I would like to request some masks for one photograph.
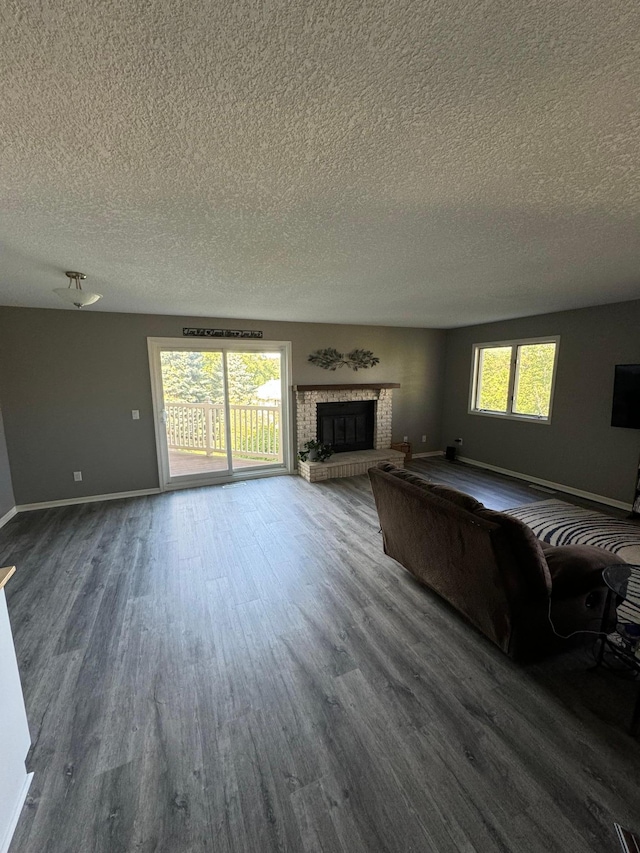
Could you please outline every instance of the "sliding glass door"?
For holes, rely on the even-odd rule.
[[[211,483],[287,470],[290,462],[288,421],[289,345],[281,342],[200,342],[169,339],[148,339],[161,482],[164,488]]]

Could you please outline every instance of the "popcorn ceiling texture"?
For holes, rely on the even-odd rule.
[[[443,327],[640,297],[640,185],[637,172],[640,152],[640,4],[635,0],[391,0],[299,2],[176,2],[172,0],[83,0],[79,2],[4,0],[0,13],[3,138],[0,178],[3,212],[0,234],[6,247],[0,277],[0,303],[62,307],[50,289],[63,285],[65,268],[87,272],[87,286],[105,295],[95,310]]]

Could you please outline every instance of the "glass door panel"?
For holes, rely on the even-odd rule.
[[[160,354],[161,379],[164,402],[163,417],[166,434],[169,478],[188,476],[198,477],[229,472],[230,468],[227,448],[224,361],[222,352],[207,350],[162,350]]]
[[[287,397],[283,395],[290,382],[290,346],[288,342],[220,342],[184,342],[170,338],[148,339],[160,484],[163,489],[207,484],[288,470],[291,462],[288,434],[289,413]]]
[[[228,350],[225,354],[227,374],[229,430],[231,446],[231,467],[237,472],[243,469],[279,465],[283,464],[282,418],[282,361],[281,352]]]

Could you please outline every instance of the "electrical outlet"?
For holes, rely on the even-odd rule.
[[[75,482],[79,482],[82,481],[82,472],[80,471],[74,471],[73,473],[73,477]]]
[[[403,436],[403,438],[404,443],[405,442],[409,442],[407,441],[409,440],[407,435]]]
[[[426,443],[427,438],[426,435],[422,435],[421,440],[423,444]]]
[[[463,445],[463,439],[461,438],[456,438],[455,440],[454,438],[454,443],[460,447],[464,446]]]
[[[140,414],[139,410],[135,410],[135,409],[131,411],[132,419],[135,420],[139,420],[140,418]]]

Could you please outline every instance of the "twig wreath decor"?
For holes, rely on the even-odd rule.
[[[315,351],[308,356],[308,361],[326,370],[334,371],[339,367],[346,366],[355,371],[368,368],[379,364],[379,358],[375,357],[371,351],[360,349],[355,349],[346,354],[340,353],[334,348],[327,348]]]

